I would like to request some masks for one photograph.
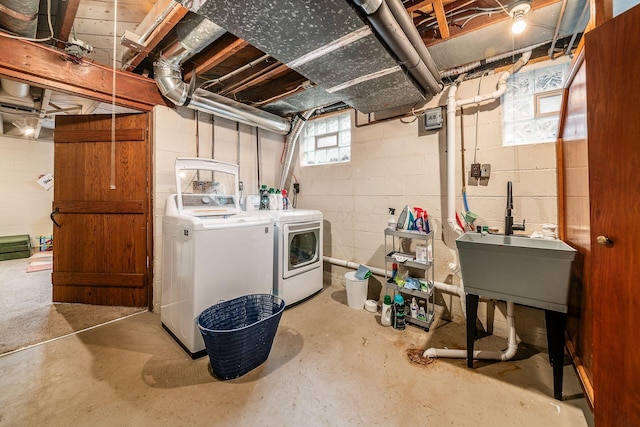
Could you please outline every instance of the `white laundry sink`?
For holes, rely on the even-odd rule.
[[[461,269],[465,292],[489,298],[508,301],[530,306],[566,313],[571,266],[577,251],[560,240],[533,239],[528,237],[485,234],[469,232],[457,238],[456,243],[459,252]]]

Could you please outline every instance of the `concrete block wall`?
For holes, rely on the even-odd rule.
[[[46,190],[39,185],[36,181],[41,174],[53,173],[54,161],[54,146],[52,142],[48,142],[4,136],[0,136],[0,200],[0,236],[29,234],[33,245],[38,245],[38,235],[52,235],[52,224],[49,218],[52,206],[53,194],[53,188]]]
[[[280,158],[284,144],[284,136],[272,132],[261,130],[242,124],[238,126],[235,122],[185,108],[174,109],[158,105],[153,111],[154,135],[154,271],[154,309],[159,310],[161,300],[162,244],[162,219],[164,212],[166,199],[176,192],[174,161],[179,156],[210,158],[239,165],[240,174],[239,178],[244,184],[244,194],[257,194],[258,184],[258,146],[260,150],[260,183],[275,187],[280,177]]]
[[[542,223],[557,223],[556,156],[554,143],[502,147],[501,102],[497,100],[457,110],[455,124],[445,123],[443,129],[419,137],[418,120],[406,123],[396,120],[355,128],[355,114],[352,110],[351,162],[342,164],[301,167],[296,161],[294,172],[300,184],[297,207],[321,210],[324,214],[324,255],[384,269],[384,232],[389,216],[387,208],[396,208],[396,218],[404,206],[425,208],[435,231],[435,280],[459,285],[461,277],[449,268],[449,263],[457,263],[455,243],[443,230],[446,219],[446,125],[456,127],[456,209],[462,211],[461,147],[464,142],[467,198],[470,210],[479,216],[477,223],[504,229],[507,181],[513,181],[514,209],[514,223],[526,218],[527,234],[542,229]],[[519,339],[541,347],[547,347],[543,311],[519,306],[516,310],[516,327]],[[505,302],[481,302],[480,318],[494,334],[506,337]],[[498,76],[490,75],[461,83],[456,99],[464,99],[495,90]],[[438,300],[457,322],[464,319],[458,297],[438,296]],[[479,183],[470,178],[470,166],[475,157],[476,162],[491,165],[490,179]],[[325,265],[325,282],[344,283],[344,268]],[[430,101],[427,107],[446,106],[446,90]]]

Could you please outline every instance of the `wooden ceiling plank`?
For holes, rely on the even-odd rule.
[[[189,11],[180,4],[176,4],[173,8],[157,26],[149,36],[144,44],[145,48],[140,52],[135,52],[129,49],[125,50],[124,57],[130,57],[121,68],[128,70],[133,70],[153,51],[164,38],[180,21]],[[154,7],[141,23],[137,30],[139,32],[147,29],[154,25],[157,18],[162,15],[165,8],[157,9]],[[162,3],[168,3],[172,0],[166,0]],[[156,6],[162,2],[159,1]]]
[[[270,67],[269,71],[263,73],[257,76],[251,76],[247,78],[245,83],[238,86],[232,89],[223,92],[224,95],[234,95],[242,91],[252,87],[257,86],[270,79],[274,79],[292,70],[285,65],[280,63],[276,63],[272,65],[276,67]]]
[[[447,39],[450,35],[447,21],[443,5],[442,0],[438,0],[433,3],[433,6],[437,21],[441,36],[442,39]]]
[[[404,3],[408,13],[411,15],[414,11],[422,10],[426,7],[437,1],[438,0],[411,0],[411,1]]]
[[[66,42],[68,41],[78,9],[81,0],[68,0],[64,1],[58,2],[58,10],[56,14],[56,24],[54,30],[55,35],[58,40],[55,45],[59,48],[64,48]]]
[[[80,60],[46,45],[8,38],[0,37],[0,45],[5,53],[0,56],[0,74],[8,77],[44,88],[76,95],[103,102],[115,102],[117,105],[141,111],[150,111],[156,105],[172,105],[161,94],[154,80],[84,60]],[[115,77],[115,93],[112,93],[114,75]]]
[[[191,62],[195,64],[193,68],[184,74],[185,81],[190,81],[194,73],[197,75],[201,75],[205,73],[237,53],[249,45],[244,39],[237,38],[229,43],[228,43],[221,39],[219,43],[215,43],[206,49]],[[229,34],[222,37],[236,37]]]

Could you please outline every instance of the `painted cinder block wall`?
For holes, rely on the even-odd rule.
[[[396,207],[396,216],[405,205],[426,208],[435,231],[435,281],[460,284],[460,274],[451,270],[449,263],[457,263],[454,239],[442,231],[446,220],[446,127],[453,124],[446,123],[442,130],[419,136],[418,120],[409,123],[393,120],[362,127],[355,127],[355,113],[351,112],[352,120],[351,159],[349,163],[303,167],[297,161],[294,173],[301,187],[297,207],[321,210],[324,214],[324,255],[377,267],[384,268],[384,232],[389,216],[387,208]],[[507,181],[513,181],[515,223],[526,219],[526,233],[541,229],[544,223],[557,223],[556,155],[554,143],[547,143],[507,147],[502,146],[502,130],[500,100],[456,110],[456,209],[462,210],[461,144],[462,140],[461,121],[463,125],[467,182],[466,188],[469,209],[479,215],[478,223],[504,229]],[[547,346],[543,311],[516,305],[516,328],[520,340],[543,347]],[[480,319],[485,322],[487,310],[492,310],[493,324],[485,326],[497,335],[506,337],[506,303],[486,300],[479,308]],[[495,90],[498,76],[492,75],[463,82],[458,89],[457,99],[464,99]],[[470,164],[474,161],[474,151],[477,162],[491,164],[491,175],[488,181],[479,185],[469,179]],[[445,295],[435,298],[445,304],[455,320],[464,321],[459,298]],[[325,282],[344,283],[345,268],[325,264]],[[428,103],[429,107],[446,106],[446,90]]]
[[[54,155],[54,146],[52,142],[0,136],[0,196],[0,236],[29,234],[33,245],[38,245],[38,236],[43,235],[48,236],[52,235],[52,226],[49,216],[52,207],[53,193],[53,188],[46,190],[36,182],[40,175],[53,173]]]

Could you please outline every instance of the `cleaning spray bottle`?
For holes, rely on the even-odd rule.
[[[395,209],[393,208],[388,208],[389,214],[391,215],[388,221],[388,228],[394,230],[392,229],[396,229],[397,222],[394,216],[395,212]]]
[[[412,300],[410,306],[410,314],[412,318],[417,319],[418,315],[418,305],[415,297],[412,297]]]
[[[424,211],[423,209],[418,207],[414,207],[415,216],[414,227],[416,231],[423,232],[425,231],[424,224]]]

